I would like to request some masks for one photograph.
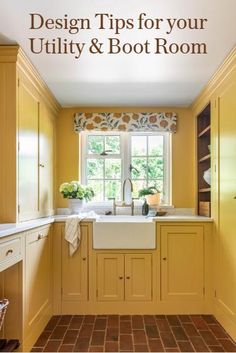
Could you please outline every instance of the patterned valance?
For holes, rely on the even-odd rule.
[[[80,132],[85,130],[108,131],[168,131],[173,133],[176,132],[177,124],[177,114],[172,112],[161,112],[159,113],[76,113],[74,117],[74,132]]]

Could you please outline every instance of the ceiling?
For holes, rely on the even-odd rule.
[[[108,0],[67,0],[42,0],[38,1],[26,0],[0,1],[0,44],[7,44],[17,43],[22,47],[62,106],[188,106],[194,100],[234,46],[236,37],[236,0],[230,0],[145,0],[118,0],[114,1]],[[73,55],[57,54],[51,55],[43,53],[34,55],[31,51],[29,38],[37,38],[46,37],[50,40],[59,36],[66,40],[88,44],[91,39],[95,37],[104,43],[104,51],[108,50],[107,42],[109,37],[118,37],[121,42],[142,43],[148,40],[151,44],[150,54],[90,54],[86,47],[78,60]],[[114,18],[132,18],[137,19],[140,13],[146,13],[147,18],[207,18],[206,28],[202,30],[181,30],[173,29],[172,34],[166,35],[167,23],[163,24],[161,29],[139,30],[122,30],[119,36],[109,29],[97,30],[98,21],[93,17],[97,13],[105,13],[112,14]],[[64,18],[65,13],[70,18],[89,18],[91,29],[87,30],[80,30],[78,34],[69,34],[67,30],[48,30],[44,28],[39,30],[30,30],[30,13],[39,13],[46,18]],[[203,55],[183,54],[153,54],[156,37],[166,39],[169,43],[192,42],[206,42],[208,53]]]

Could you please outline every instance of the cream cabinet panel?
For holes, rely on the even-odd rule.
[[[51,213],[53,209],[53,166],[54,168],[53,159],[53,152],[54,130],[54,117],[50,110],[44,105],[46,104],[41,103],[40,106],[39,132],[39,204],[40,214],[47,215]]]
[[[39,208],[38,189],[38,135],[39,113],[39,102],[34,90],[30,84],[28,84],[23,80],[19,80],[19,118],[18,122],[19,126],[18,155],[19,159],[18,160],[18,204],[19,220],[26,220],[34,218],[37,216]]]
[[[62,301],[86,301],[88,298],[88,240],[88,234],[89,230],[87,226],[81,225],[81,242],[79,248],[73,256],[70,256],[69,251],[69,243],[65,240],[64,231],[64,226],[62,229],[62,279]]]
[[[148,301],[152,299],[152,254],[126,254],[125,257],[125,300],[138,301],[143,300]]]
[[[234,80],[221,95],[218,99],[219,123],[220,130],[219,139],[219,199],[219,246],[217,280],[217,299],[222,309],[226,311],[229,315],[235,319],[236,313],[236,301],[235,297],[236,293],[236,238],[235,234],[236,224],[236,142],[236,84]]]
[[[124,300],[124,255],[120,254],[98,254],[97,257],[97,299],[100,301],[120,301]]]
[[[204,279],[203,268],[204,259],[203,254],[203,226],[176,226],[162,226],[161,229],[161,299],[177,301],[182,300],[200,300],[203,296]]]
[[[25,279],[25,294],[24,298],[25,308],[25,315],[24,336],[30,335],[34,332],[34,328],[38,325],[39,321],[47,321],[52,313],[52,285],[51,240],[50,228],[48,227],[41,228],[26,234],[26,238],[25,261],[24,265]]]

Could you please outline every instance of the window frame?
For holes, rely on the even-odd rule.
[[[164,169],[163,186],[163,190],[166,190],[163,196],[163,203],[168,206],[172,205],[172,134],[168,132],[136,132],[102,131],[84,131],[80,133],[79,153],[80,159],[79,168],[80,182],[85,185],[87,181],[86,170],[86,159],[95,156],[97,158],[108,159],[112,159],[121,158],[121,195],[122,193],[122,187],[123,183],[126,178],[131,178],[131,172],[129,171],[129,167],[131,163],[131,140],[130,136],[140,135],[151,136],[159,135],[163,136],[163,149]],[[91,135],[100,136],[109,135],[120,136],[120,154],[110,154],[107,156],[101,156],[93,154],[88,154],[87,147],[88,149],[88,136]],[[130,195],[125,195],[129,200]],[[106,202],[106,200],[102,201],[96,201],[99,202]],[[129,192],[126,188],[126,193],[130,193]],[[104,193],[105,196],[105,190]]]

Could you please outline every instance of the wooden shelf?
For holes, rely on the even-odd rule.
[[[202,193],[210,192],[211,190],[210,186],[209,188],[205,188],[199,189],[199,192]]]
[[[199,136],[197,137],[201,137],[210,132],[211,126],[209,125],[197,135]]]
[[[203,157],[199,160],[199,163],[209,160],[211,158],[211,154],[209,154]]]

